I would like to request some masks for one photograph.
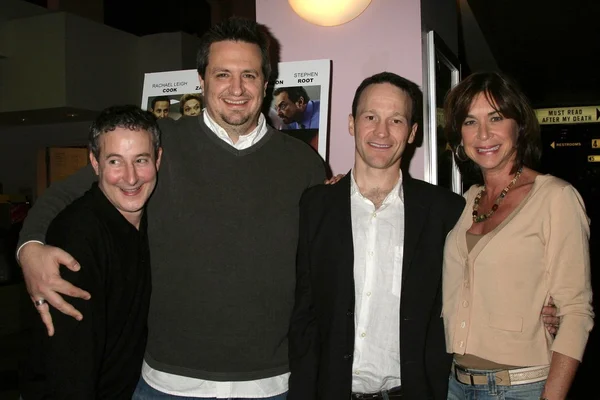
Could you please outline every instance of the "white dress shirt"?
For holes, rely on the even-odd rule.
[[[395,186],[385,199],[379,209],[368,199],[361,194],[352,171],[351,188],[351,211],[354,253],[355,307],[355,341],[352,372],[352,391],[359,393],[372,393],[400,386],[400,302],[404,230],[404,210],[402,186],[402,174]]]
[[[142,371],[142,375],[145,381],[156,390],[173,395],[191,397],[241,398],[263,398],[275,396],[288,391],[288,383],[289,373],[273,377],[251,381],[221,382],[205,380],[171,374],[152,369],[144,360]],[[218,125],[204,109],[203,116],[205,124],[220,138],[238,150],[246,149],[257,143],[267,132],[267,127],[264,116],[260,115],[257,127],[251,133],[239,137],[238,141],[234,144],[227,132]]]

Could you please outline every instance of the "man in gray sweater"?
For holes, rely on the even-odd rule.
[[[268,127],[261,110],[270,72],[268,40],[256,22],[233,18],[214,27],[202,37],[198,58],[198,72],[207,108],[200,116],[176,121],[165,119],[160,121],[164,151],[159,182],[148,206],[148,233],[150,242],[153,292],[150,305],[148,343],[140,381],[133,399],[174,398],[241,398],[284,399],[288,386],[287,333],[294,297],[299,198],[306,188],[325,181],[325,171],[322,159],[308,145]],[[60,279],[58,265],[62,264],[75,271],[79,269],[77,261],[60,249],[43,244],[44,234],[51,219],[85,190],[94,178],[91,168],[86,168],[47,190],[30,212],[22,230],[18,255],[32,301],[45,300],[61,311],[78,319],[85,318],[59,295],[89,298],[89,294]],[[53,329],[47,304],[37,307],[52,336]]]

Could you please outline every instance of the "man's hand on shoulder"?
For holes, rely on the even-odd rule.
[[[340,180],[346,175],[343,174],[338,174],[329,179],[325,179],[324,184],[329,185],[337,183]]]
[[[71,305],[65,301],[59,293],[73,297],[81,298],[87,300],[92,297],[89,293],[62,279],[60,275],[60,265],[64,265],[72,271],[77,271],[81,268],[78,263],[71,255],[59,248],[34,242],[24,244],[19,253],[19,260],[28,292],[48,331],[49,336],[54,335],[54,328],[49,310],[49,304],[53,306],[60,311],[79,320],[83,318],[82,314]]]
[[[548,332],[553,335],[557,335],[560,325],[560,317],[557,316],[558,312],[556,305],[555,305],[552,297],[550,297],[548,304],[542,308],[542,318],[545,326]]]

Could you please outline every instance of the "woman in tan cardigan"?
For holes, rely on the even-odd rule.
[[[461,168],[473,168],[481,178],[481,184],[472,186],[465,195],[467,204],[462,216],[446,240],[444,270],[444,316],[447,349],[454,357],[448,399],[565,399],[583,354],[593,322],[589,251],[589,221],[580,195],[570,184],[553,176],[541,174],[533,169],[541,155],[539,127],[535,114],[527,100],[514,83],[497,73],[476,73],[466,78],[449,93],[445,103],[446,133]],[[539,312],[552,296],[555,301],[562,324],[555,338],[546,331]]]

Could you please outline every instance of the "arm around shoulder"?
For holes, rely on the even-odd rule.
[[[82,318],[82,314],[62,298],[59,293],[89,300],[90,294],[83,290],[62,279],[59,270],[59,265],[63,265],[76,272],[79,268],[78,261],[59,247],[47,246],[43,244],[46,240],[46,231],[56,216],[75,199],[83,194],[95,179],[93,170],[91,166],[87,166],[65,180],[52,185],[36,203],[27,216],[21,232],[18,259],[21,266],[27,290],[33,302],[40,300],[45,300],[60,311],[79,320]],[[52,336],[54,332],[51,315],[47,304],[37,307],[41,317],[48,330],[48,334]],[[23,247],[22,242],[28,242]]]
[[[96,179],[92,166],[88,165],[62,181],[57,182],[53,184],[35,201],[34,206],[30,209],[22,227],[17,248],[21,248],[24,243],[31,241],[45,242],[46,231],[51,222],[58,214],[61,211],[74,200],[84,194],[91,184]]]

